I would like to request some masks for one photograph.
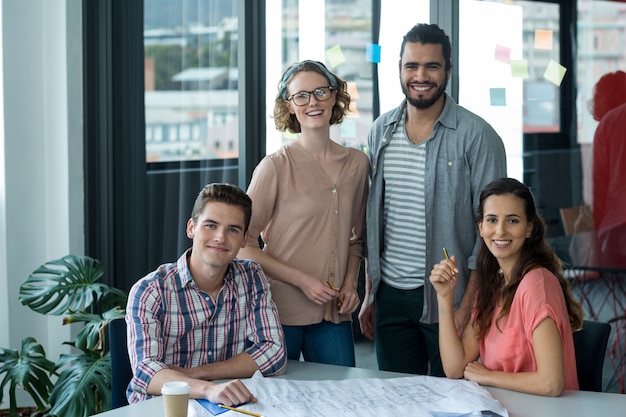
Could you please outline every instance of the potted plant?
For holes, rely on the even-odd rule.
[[[63,324],[82,322],[84,326],[72,341],[63,342],[75,348],[72,353],[62,354],[55,364],[46,359],[44,348],[29,336],[22,341],[22,349],[18,351],[0,347],[0,403],[2,400],[3,388],[9,384],[10,416],[17,416],[15,389],[21,387],[30,394],[39,410],[51,416],[63,416],[84,417],[110,409],[111,405],[111,375],[107,329],[107,323],[114,318],[123,317],[127,296],[124,292],[99,282],[104,273],[102,265],[98,260],[85,256],[68,255],[62,258],[45,263],[32,272],[20,287],[19,299],[22,304],[41,314],[63,316]]]
[[[27,337],[22,340],[21,350],[0,348],[0,375],[5,375],[0,383],[0,402],[1,402],[5,386],[9,384],[9,416],[15,417],[19,414],[16,402],[16,389],[20,387],[29,393],[40,410],[44,410],[47,406],[49,394],[53,386],[50,377],[54,373],[55,363],[46,359],[43,347],[32,337]]]

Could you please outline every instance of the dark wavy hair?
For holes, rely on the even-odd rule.
[[[432,44],[441,44],[446,67],[445,66],[446,72],[452,68],[451,51],[451,44],[449,38],[441,28],[436,24],[430,24],[420,23],[411,28],[405,35],[401,44],[400,57],[400,61],[401,63],[405,47],[407,42],[413,43]]]
[[[275,124],[277,130],[282,131],[288,130],[294,133],[301,133],[301,126],[295,115],[289,112],[285,102],[287,97],[287,86],[295,74],[302,72],[315,72],[325,77],[335,92],[336,96],[335,105],[333,106],[332,113],[330,120],[331,125],[341,123],[344,117],[348,112],[351,99],[347,91],[347,83],[339,77],[328,70],[321,62],[315,61],[304,61],[293,64],[285,70],[278,86],[278,91],[275,101],[273,116]]]
[[[516,291],[524,275],[536,268],[545,268],[554,274],[559,281],[565,298],[570,322],[573,332],[582,328],[583,312],[581,305],[573,296],[569,284],[563,275],[562,262],[553,251],[546,238],[546,227],[543,219],[537,211],[535,200],[530,188],[515,179],[509,178],[503,178],[494,181],[487,185],[480,194],[477,223],[482,222],[484,214],[484,204],[487,198],[496,195],[511,195],[521,200],[523,204],[528,223],[532,226],[531,236],[525,240],[521,250],[521,256],[512,271],[510,283],[506,283],[502,274],[498,272],[500,268],[495,256],[491,253],[483,240],[476,262],[476,273],[478,290],[475,308],[476,312],[475,325],[479,339],[483,337],[491,324],[498,299],[503,300],[503,308],[496,321],[508,314]]]

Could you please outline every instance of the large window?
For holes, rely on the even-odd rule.
[[[551,1],[459,0],[459,103],[487,120],[501,136],[506,147],[508,176],[519,179],[532,188],[548,225],[548,232],[551,236],[563,234],[559,210],[579,199],[580,158],[576,142],[570,135],[574,129],[574,99],[570,93],[574,86],[572,79],[575,72],[571,55],[573,27],[562,27],[572,9],[562,8],[558,2]],[[563,38],[569,49],[562,48]]]
[[[560,128],[559,90],[562,78],[561,70],[568,70],[560,64],[559,29],[559,4],[525,1],[492,1],[460,0],[459,23],[459,102],[491,123],[504,140],[507,152],[508,175],[523,180],[523,133],[559,132]]]
[[[239,2],[228,0],[144,0],[144,14],[143,18],[145,127],[146,196],[148,210],[144,215],[147,222],[146,250],[149,268],[155,268],[161,263],[174,261],[191,243],[184,230],[195,198],[202,187],[211,182],[240,183],[240,106],[239,47],[242,34],[239,29]]]
[[[509,161],[509,174],[531,185],[548,212],[551,232],[557,232],[558,208],[581,202],[579,145],[589,143],[595,124],[587,118],[586,105],[594,81],[610,64],[623,67],[623,3],[580,0],[577,13],[564,1],[513,1],[353,0],[144,0],[140,2],[95,2],[86,0],[86,96],[89,104],[86,115],[86,187],[89,252],[124,275],[147,244],[149,270],[164,261],[171,261],[189,242],[183,231],[195,195],[206,182],[221,181],[247,186],[251,170],[263,156],[295,138],[276,131],[271,116],[278,81],[286,66],[303,59],[319,59],[350,83],[354,101],[353,114],[331,130],[332,138],[345,145],[363,148],[373,119],[398,105],[403,98],[398,79],[398,56],[403,33],[418,22],[437,22],[452,36],[455,72],[449,90],[459,103],[487,119],[505,139]],[[568,26],[579,13],[578,72],[575,65],[576,29]],[[609,46],[611,51],[599,56],[596,46]],[[140,274],[133,270],[131,281]]]
[[[331,128],[331,137],[341,144],[365,150],[369,128],[377,115],[374,109],[378,105],[381,113],[399,105],[402,97],[398,76],[398,61],[402,36],[416,23],[429,22],[429,0],[411,1],[411,13],[407,13],[407,2],[400,0],[387,0],[380,2],[369,0],[326,0],[320,1],[266,0],[267,40],[268,47],[266,52],[267,74],[266,113],[269,117],[272,113],[279,80],[282,73],[292,63],[306,59],[313,59],[323,62],[335,73],[348,83],[353,102],[352,111],[342,124]],[[269,120],[267,126],[266,151],[271,154],[287,142],[295,139],[295,135],[276,131],[273,121]],[[378,13],[377,4],[380,11],[380,20],[372,18]],[[379,76],[375,76],[374,65]]]
[[[591,110],[593,101],[593,92],[594,86],[603,75],[619,70],[626,71],[626,3],[613,1],[602,1],[578,0],[577,69],[577,113],[578,117],[577,140],[581,147],[581,155],[583,167],[583,201],[590,205],[592,200],[592,151],[593,136],[598,122],[594,120]]]
[[[146,160],[150,162],[234,158],[238,157],[238,86],[237,51],[238,33],[237,2],[227,1],[207,1],[187,0],[180,2],[156,0],[145,0],[144,9],[146,152]]]

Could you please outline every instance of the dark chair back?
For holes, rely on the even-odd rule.
[[[578,380],[579,384],[580,390],[602,392],[602,378],[605,355],[611,328],[608,323],[586,320],[584,320],[582,329],[573,334],[576,358]]]
[[[126,324],[124,318],[117,318],[110,321],[108,327],[111,365],[112,381],[111,385],[112,391],[112,396],[111,405],[113,409],[123,406],[128,405],[126,394],[127,387],[133,377],[127,349],[127,341]]]

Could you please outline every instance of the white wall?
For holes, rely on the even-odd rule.
[[[19,348],[23,337],[32,336],[43,344],[50,359],[56,361],[60,352],[67,350],[60,344],[70,338],[70,328],[61,326],[61,317],[48,318],[33,312],[18,302],[19,286],[33,270],[44,262],[69,254],[82,254],[84,250],[82,143],[82,57],[81,0],[2,0],[2,53],[4,128],[0,133],[0,170],[0,246],[0,347]]]

